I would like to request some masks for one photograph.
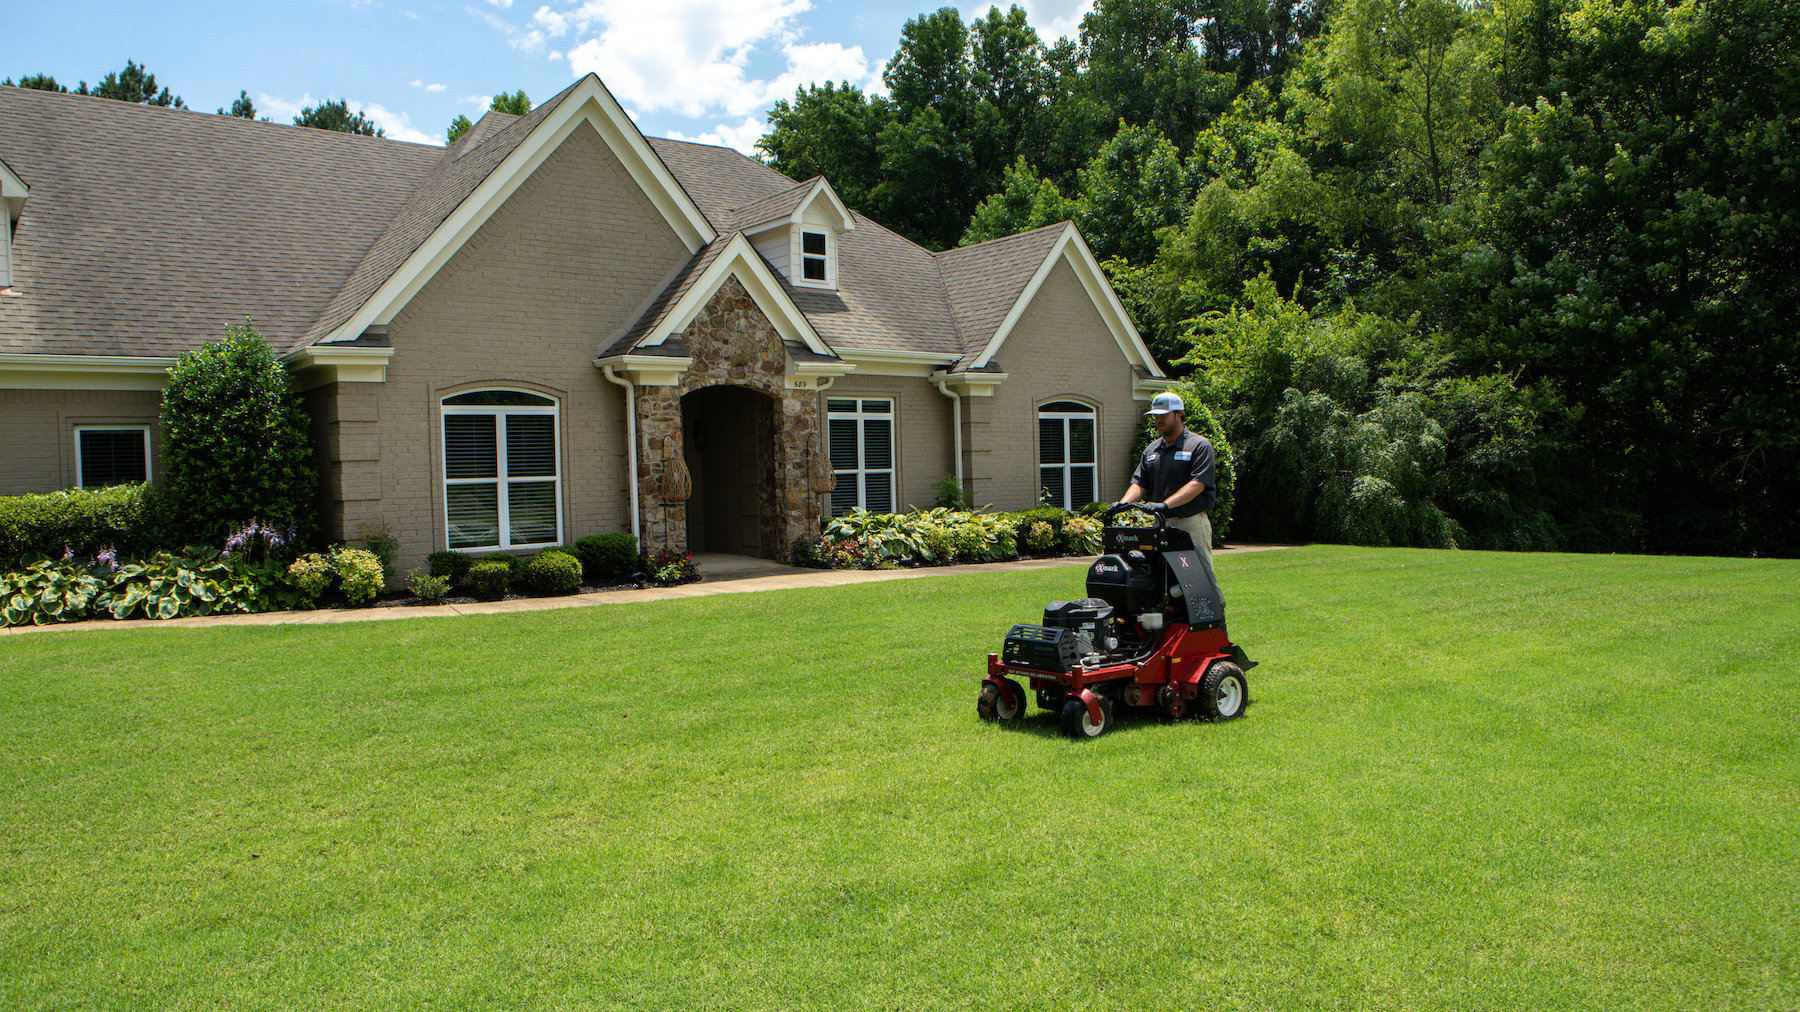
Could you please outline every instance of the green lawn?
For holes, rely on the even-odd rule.
[[[1126,716],[1117,732],[1089,743],[1061,739],[1047,713],[1015,731],[979,723],[973,709],[982,663],[1010,625],[1081,589],[1078,568],[487,617],[295,627],[59,633],[0,639],[0,1008],[1341,1008],[1797,1008],[1800,988],[1800,562],[1308,548],[1219,559],[1235,636],[1257,660],[1248,715],[1221,725]]]

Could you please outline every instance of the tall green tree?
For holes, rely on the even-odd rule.
[[[381,137],[385,133],[359,111],[353,112],[349,109],[346,100],[328,100],[315,106],[304,108],[300,115],[295,116],[293,121],[296,125],[359,135]]]
[[[1578,1],[1562,15],[1566,29],[1535,104],[1514,110],[1493,148],[1481,239],[1489,252],[1461,258],[1461,278],[1478,293],[1457,312],[1470,321],[1470,350],[1481,359],[1553,381],[1587,412],[1583,436],[1594,453],[1588,465],[1610,473],[1620,509],[1641,518],[1640,546],[1656,551],[1800,553],[1800,327],[1800,283],[1790,266],[1800,255],[1800,117],[1795,116],[1800,74],[1787,40],[1800,37],[1800,8],[1779,0],[1715,0],[1671,6],[1650,0]]]
[[[532,110],[532,103],[523,89],[510,93],[503,92],[493,96],[489,106],[490,111],[516,116],[524,116]],[[475,126],[466,115],[459,114],[451,122],[446,133],[446,144],[453,144]]]
[[[83,80],[77,92],[121,101],[165,107],[186,108],[184,101],[165,87],[159,89],[154,75],[148,72],[146,68],[128,59],[124,70],[108,73],[91,92]]]
[[[770,131],[756,143],[772,167],[797,180],[825,176],[849,207],[876,214],[871,198],[881,178],[881,158],[877,139],[893,115],[893,106],[884,96],[869,97],[848,82],[801,86],[792,101],[777,101],[768,115]]]
[[[241,90],[238,98],[233,101],[229,114],[234,117],[252,120],[257,118],[254,102],[249,97],[246,90]],[[226,114],[227,110],[221,107],[217,110],[217,114],[222,115]]]
[[[16,84],[18,88],[65,93],[69,91],[67,87],[60,85],[52,75],[43,74],[22,75]],[[5,86],[15,86],[13,79],[9,77],[2,82]]]

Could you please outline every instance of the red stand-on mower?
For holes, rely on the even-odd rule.
[[[1223,601],[1212,572],[1186,532],[1167,526],[1164,511],[1117,503],[1102,513],[1104,554],[1088,568],[1085,599],[1048,604],[1041,625],[1018,624],[1009,631],[1001,654],[988,654],[988,673],[981,686],[976,709],[983,720],[1018,721],[1027,711],[1027,694],[1016,679],[1026,679],[1040,708],[1060,713],[1063,731],[1074,738],[1094,738],[1112,729],[1117,706],[1152,707],[1177,718],[1189,713],[1216,720],[1237,718],[1249,702],[1246,672],[1255,665],[1227,636]],[[1154,527],[1111,527],[1114,516],[1131,508],[1154,515]]]

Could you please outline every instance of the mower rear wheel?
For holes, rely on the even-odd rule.
[[[1069,696],[1063,705],[1061,723],[1064,734],[1072,738],[1083,739],[1097,737],[1112,729],[1114,718],[1114,703],[1108,696],[1101,694],[1097,696],[1101,718],[1098,724],[1094,722],[1084,701],[1077,696]]]
[[[978,698],[977,706],[978,714],[983,720],[1006,722],[1019,720],[1027,711],[1025,691],[1015,682],[1009,679],[1001,679],[1010,691],[1006,694],[1002,693],[1000,687],[993,682],[984,682]]]
[[[1246,675],[1236,664],[1219,660],[1209,667],[1198,686],[1194,700],[1195,710],[1200,716],[1215,720],[1228,720],[1240,716],[1249,699]]]

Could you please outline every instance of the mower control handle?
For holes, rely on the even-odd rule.
[[[1152,503],[1134,502],[1132,503],[1116,503],[1103,511],[1101,521],[1103,526],[1108,526],[1115,515],[1126,510],[1135,509],[1150,513],[1155,519],[1156,530],[1166,527],[1167,507],[1164,503]]]

